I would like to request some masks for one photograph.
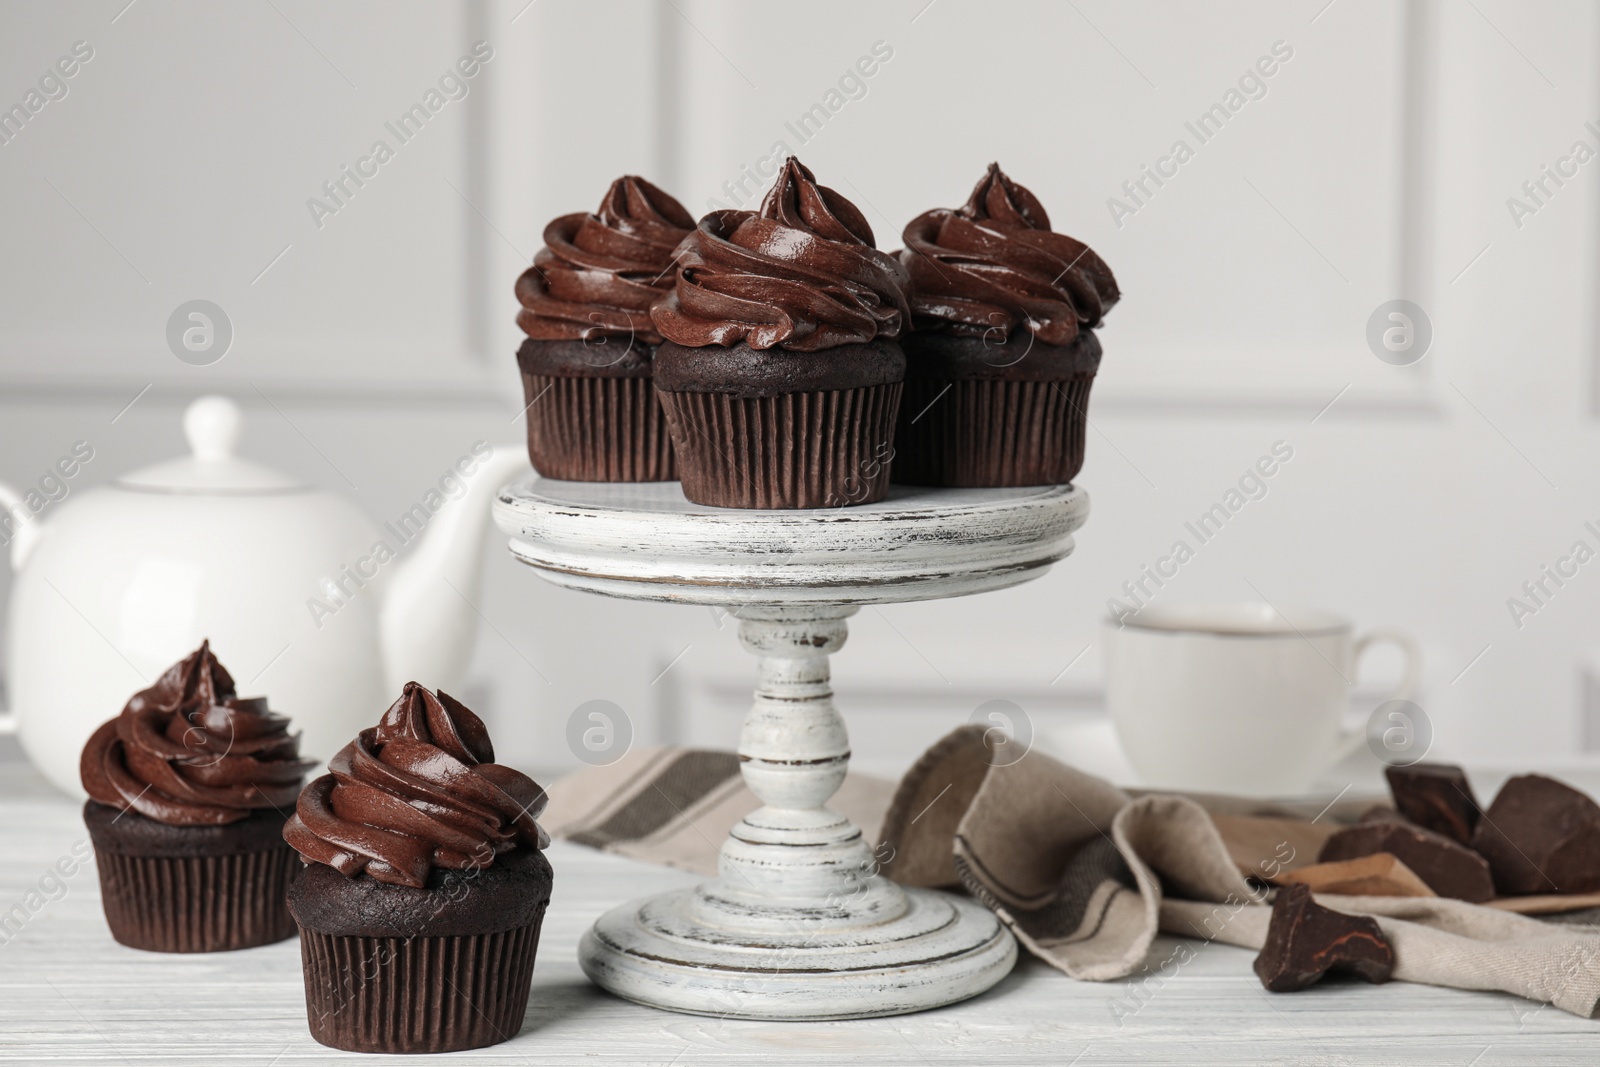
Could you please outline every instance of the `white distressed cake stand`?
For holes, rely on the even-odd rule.
[[[1006,977],[1017,957],[1014,939],[989,910],[957,895],[900,887],[876,873],[875,854],[852,823],[824,806],[843,781],[850,754],[846,727],[832,700],[828,659],[846,641],[846,620],[859,606],[942,598],[1006,588],[1039,576],[1073,548],[1072,532],[1087,519],[1088,496],[1071,486],[981,490],[894,488],[883,502],[837,509],[774,511],[712,509],[688,503],[676,483],[606,484],[536,480],[501,490],[494,513],[514,555],[556,584],[617,597],[725,607],[740,620],[740,640],[759,659],[754,704],[744,723],[738,748],[744,781],[763,804],[736,826],[720,850],[719,876],[694,888],[633,901],[602,916],[581,941],[580,962],[593,981],[616,995],[651,1006],[696,1014],[763,1019],[816,1020],[892,1015],[931,1008],[975,996]]]

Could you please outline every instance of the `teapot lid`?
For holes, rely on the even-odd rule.
[[[234,449],[240,436],[242,420],[240,408],[232,399],[222,396],[205,396],[192,401],[184,412],[183,427],[192,455],[154,464],[121,476],[111,484],[120,488],[143,491],[209,495],[244,495],[292,492],[308,488],[304,483],[269,467],[234,456]]]

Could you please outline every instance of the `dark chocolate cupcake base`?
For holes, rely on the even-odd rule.
[[[597,482],[646,482],[674,480],[677,476],[671,442],[654,385],[649,378],[560,378],[524,374],[525,395],[530,406],[527,416],[529,456],[533,467],[544,477],[566,480]]]
[[[507,1041],[520,1031],[527,1004],[540,929],[540,922],[497,933],[445,937],[377,938],[329,935],[302,929],[301,941],[309,1025],[314,1038],[323,1045],[352,1052],[439,1053],[483,1047]],[[344,983],[348,975],[363,975],[362,982]]]
[[[525,395],[528,449],[531,463],[542,476],[563,480],[609,482],[671,481],[677,477],[670,438],[651,377],[650,356],[654,346],[638,344],[614,354],[609,348],[576,342],[543,342],[526,340],[518,354]]]
[[[943,380],[935,378],[908,380],[895,439],[894,482],[908,485],[954,487],[999,487],[1068,484],[1082,470],[1086,441],[1086,409],[1093,376],[1058,381]]]
[[[996,346],[982,339],[933,335],[909,340],[906,389],[895,434],[893,481],[907,485],[981,488],[1068,484],[1079,474],[1084,461],[1089,395],[1101,353],[1095,336],[1085,329],[1073,346],[1044,346],[1024,337]]]
[[[350,879],[321,864],[310,864],[291,893],[290,905],[300,926],[308,1021],[313,1038],[326,1046],[355,1052],[436,1053],[482,1047],[509,1040],[522,1028],[542,921],[550,897],[551,867],[540,852],[519,848],[498,858],[493,866],[481,871],[433,871],[424,889],[387,885],[362,874]]]
[[[887,495],[896,415],[900,406],[906,358],[892,340],[810,351],[754,350],[746,344],[689,348],[665,342],[656,353],[656,382],[673,441],[684,493],[691,502],[716,507],[760,509],[805,509],[839,507],[874,502]]]
[[[662,401],[677,443],[683,492],[691,502],[716,507],[760,509],[805,509],[839,507],[881,501],[888,492],[895,415],[901,401],[901,383],[847,389],[790,393],[769,397],[739,397],[724,393],[661,393]]]
[[[295,935],[295,924],[285,904],[289,887],[302,867],[300,859],[280,838],[285,816],[270,809],[228,826],[175,827],[89,800],[83,812],[96,853],[104,912],[113,937],[121,944],[148,951],[183,953],[227,951],[279,942]]]

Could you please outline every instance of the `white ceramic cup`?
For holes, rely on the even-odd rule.
[[[1406,660],[1404,680],[1388,699],[1409,699],[1422,669],[1419,647],[1409,636],[1380,629],[1355,637],[1350,622],[1323,610],[1250,602],[1172,602],[1153,606],[1105,624],[1107,702],[1112,721],[1131,764],[1150,787],[1259,796],[1285,796],[1303,792],[1323,773],[1364,741],[1365,728],[1348,723],[1349,697],[1359,659],[1374,643],[1389,642],[1400,647]]]

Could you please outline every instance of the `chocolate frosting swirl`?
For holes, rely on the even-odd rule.
[[[299,757],[300,735],[288,733],[289,718],[269,711],[265,698],[239,699],[231,676],[214,657],[206,640],[195,652],[166,671],[154,685],[134,695],[120,714],[101,725],[87,742],[80,759],[80,781],[94,801],[174,826],[226,825],[248,818],[255,809],[287,809],[294,803],[306,772],[314,763]]]
[[[532,266],[519,277],[514,290],[523,307],[516,320],[526,334],[536,340],[597,340],[607,337],[635,337],[643,343],[658,344],[661,340],[649,316],[649,307],[672,282],[671,266],[675,247],[695,227],[693,218],[676,199],[640,177],[623,176],[612,183],[597,212],[563,215],[551,221],[543,232],[546,246],[537,253]]]
[[[854,204],[833,190],[817,184],[811,171],[791,156],[757,212],[722,209],[706,215],[679,248],[680,264],[674,289],[655,304],[651,314],[662,337],[685,347],[731,346],[743,341],[756,350],[778,347],[798,351],[814,351],[841,345],[894,339],[909,321],[906,271],[894,257],[877,250],[870,225]]]
[[[327,864],[350,878],[364,872],[378,881],[422,888],[432,868],[463,870],[488,868],[499,854],[520,846],[543,850],[550,840],[535,820],[546,804],[546,794],[533,780],[512,768],[494,763],[493,745],[480,718],[444,692],[434,693],[410,681],[376,727],[367,729],[329,761],[329,774],[317,778],[302,791],[295,813],[284,827],[284,838],[309,862]]]
[[[974,336],[989,335],[1002,342],[1023,325],[1042,343],[1069,345],[1083,328],[1099,327],[1103,316],[1121,296],[1108,266],[1086,244],[1050,230],[1048,214],[1032,192],[1008,178],[993,162],[962,209],[934,209],[915,218],[903,231],[905,247],[899,256],[910,272],[914,329]]]

